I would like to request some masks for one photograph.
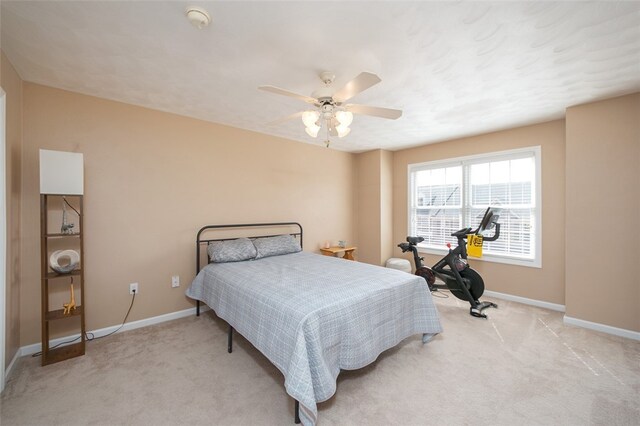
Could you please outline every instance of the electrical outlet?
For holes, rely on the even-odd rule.
[[[139,283],[130,283],[129,288],[129,294],[137,294],[139,293],[138,284]]]
[[[172,275],[172,286],[173,288],[181,286],[180,285],[180,279],[178,275],[174,275],[173,277]]]

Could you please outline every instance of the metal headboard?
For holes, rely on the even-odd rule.
[[[239,237],[210,239],[203,239],[202,235],[205,231],[213,229],[248,228],[259,228],[297,226],[300,232],[292,232],[288,234],[299,238],[301,248],[303,248],[303,228],[298,222],[277,222],[275,223],[238,224],[214,225],[208,225],[203,227],[198,231],[196,239],[196,275],[200,272],[201,252],[201,245],[207,245],[211,242],[218,241],[226,241],[235,239]],[[247,236],[244,238],[264,238],[278,235],[282,235],[282,233],[278,234],[268,235]]]

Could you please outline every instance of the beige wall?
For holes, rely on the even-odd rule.
[[[640,257],[640,92],[636,94],[568,108],[566,116],[566,301],[566,314],[571,317],[640,332],[640,279],[634,269]]]
[[[407,169],[409,164],[417,163],[532,146],[541,146],[542,159],[542,268],[534,268],[471,260],[472,266],[482,275],[487,289],[512,295],[564,305],[564,217],[565,179],[564,168],[565,146],[564,142],[565,126],[564,119],[550,122],[409,149],[394,152],[393,205],[394,241],[401,242],[406,239],[408,228],[407,198],[408,194]],[[426,254],[425,261],[428,265],[434,264],[438,257]],[[400,249],[394,248],[395,257],[411,257],[401,253]]]
[[[356,195],[357,199],[356,228],[358,250],[357,257],[359,261],[382,266],[392,253],[392,216],[393,212],[392,201],[393,194],[392,183],[393,153],[388,151],[375,150],[356,155]]]
[[[599,228],[602,207],[619,222],[615,232],[598,233],[602,247],[627,247],[624,262],[634,262],[639,254],[631,242],[640,240],[636,231],[624,239],[623,229],[637,229],[638,195],[639,95],[570,108],[567,113],[565,165],[565,119],[395,152],[377,151],[353,155],[161,112],[22,82],[3,55],[1,85],[8,94],[7,184],[9,215],[7,346],[7,362],[19,347],[40,341],[39,289],[38,148],[83,152],[85,156],[87,300],[87,329],[96,329],[119,324],[129,304],[128,282],[140,282],[140,293],[129,320],[136,320],[191,307],[192,303],[182,294],[194,274],[194,235],[203,224],[232,222],[298,220],[305,226],[305,249],[315,251],[323,242],[344,239],[357,243],[359,260],[380,265],[390,256],[403,257],[395,245],[407,237],[407,164],[536,145],[542,146],[543,268],[528,268],[473,260],[473,267],[481,273],[489,290],[566,305],[568,316],[639,331],[637,303],[640,299],[637,280],[615,280],[614,288],[603,289],[601,281],[584,266],[615,261],[620,251],[606,250],[588,257],[574,256],[583,229]],[[605,202],[595,201],[582,182],[589,177],[604,188]],[[170,276],[179,274],[183,283],[179,289],[170,288]],[[567,280],[565,300],[565,192],[566,196]],[[434,263],[435,257],[427,256],[427,263]]]
[[[43,148],[84,153],[85,164],[85,227],[87,328],[91,330],[120,324],[129,304],[128,283],[139,282],[141,290],[128,320],[133,321],[192,307],[193,303],[183,295],[195,273],[195,233],[205,224],[296,220],[305,227],[304,250],[314,251],[326,240],[354,240],[353,218],[354,202],[354,159],[350,154],[170,114],[32,84],[24,83],[23,216],[23,283],[21,303],[21,345],[40,341],[39,282],[39,260],[38,149]],[[181,288],[171,288],[170,277],[177,274],[181,279]]]
[[[358,261],[374,264],[379,264],[379,254],[381,245],[380,224],[381,215],[380,204],[380,150],[376,150],[355,155],[356,171],[356,195],[357,199],[356,232],[358,249],[356,253]]]
[[[395,246],[393,236],[393,153],[389,151],[381,151],[380,172],[380,211],[381,209],[380,222],[381,245],[380,252],[380,264],[384,265],[389,258],[393,256],[393,247]]]
[[[6,307],[5,330],[6,334],[5,361],[5,368],[10,363],[20,347],[19,333],[20,327],[20,268],[19,259],[21,242],[20,240],[21,172],[22,126],[22,81],[17,73],[2,51],[0,51],[0,85],[6,94],[6,168],[5,172],[6,182],[6,214],[7,223],[6,234],[7,238],[6,257],[6,301],[1,301]]]

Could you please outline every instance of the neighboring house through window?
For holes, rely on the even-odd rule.
[[[419,246],[420,251],[434,254],[446,252],[446,243],[450,242],[454,246],[458,243],[451,233],[466,227],[477,228],[487,207],[492,207],[500,215],[501,233],[497,241],[484,243],[483,260],[537,267],[541,267],[541,187],[540,162],[541,148],[533,147],[409,165],[409,235],[422,236],[425,240]]]

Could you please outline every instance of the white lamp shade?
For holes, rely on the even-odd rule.
[[[316,138],[321,127],[314,124],[312,124],[312,125],[305,128],[306,133],[310,136],[314,138]]]
[[[350,128],[341,124],[335,127],[339,137],[341,138],[349,134],[351,130]]]
[[[302,115],[302,120],[304,124],[307,128],[312,128],[318,120],[319,118],[319,113],[320,112],[311,110],[309,111],[304,111]]]
[[[40,194],[47,194],[70,195],[83,195],[83,153],[75,153],[40,149]]]
[[[353,120],[353,115],[352,113],[348,111],[343,111],[341,110],[336,112],[336,118],[339,122],[339,123],[345,127],[346,127],[350,126]]]

